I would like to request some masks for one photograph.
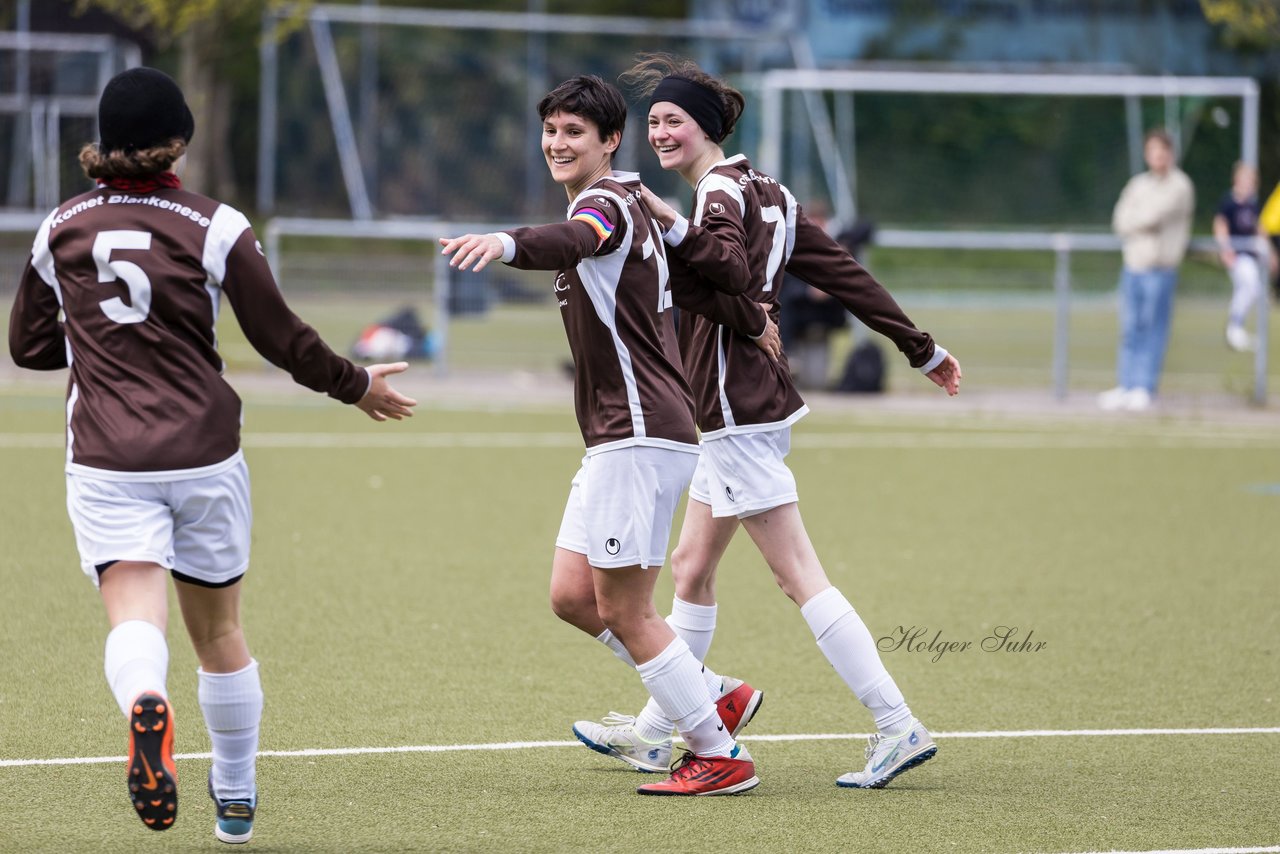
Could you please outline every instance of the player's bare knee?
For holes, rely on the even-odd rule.
[[[715,568],[705,559],[705,555],[698,548],[678,547],[673,551],[671,559],[672,573],[676,596],[684,601],[701,602],[714,597]]]
[[[637,608],[634,603],[605,601],[598,601],[597,605],[599,617],[604,626],[620,638],[639,637],[645,633],[646,622],[653,624],[660,621],[656,611],[648,602],[645,607]]]
[[[586,631],[599,620],[594,599],[586,597],[573,589],[553,586],[551,590],[550,603],[553,613],[561,620]]]

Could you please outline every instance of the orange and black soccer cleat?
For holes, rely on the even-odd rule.
[[[673,768],[671,776],[662,782],[640,786],[636,791],[642,795],[694,796],[731,795],[747,791],[758,785],[760,781],[755,775],[754,764],[744,745],[737,744],[730,757],[702,757],[686,752]]]
[[[175,822],[177,810],[177,777],[173,751],[173,714],[167,699],[155,693],[144,692],[136,698],[131,708],[128,760],[128,785],[130,800],[140,818],[147,827],[159,831],[168,829]]]
[[[722,691],[715,703],[717,712],[726,729],[732,736],[737,737],[740,731],[750,722],[763,702],[763,692],[754,689],[748,684],[732,677],[722,676]]]

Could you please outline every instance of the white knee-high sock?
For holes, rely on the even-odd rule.
[[[687,602],[674,596],[672,612],[666,620],[676,635],[685,641],[694,657],[701,662],[705,661],[716,628],[717,605],[704,606]],[[651,696],[637,718],[635,724],[637,735],[646,740],[656,742],[669,738],[674,727],[674,722],[666,716],[657,702]],[[703,664],[703,677],[713,697],[719,697],[722,679]]]
[[[700,756],[729,756],[735,744],[731,734],[724,729],[698,663],[683,640],[678,637],[655,658],[636,667],[643,682],[666,716],[672,720],[691,751]]]
[[[118,705],[125,716],[129,717],[131,704],[140,693],[148,691],[167,697],[167,671],[169,656],[165,635],[158,626],[144,620],[128,620],[117,625],[107,636],[104,653],[104,674]]]
[[[249,665],[234,673],[216,674],[198,670],[198,697],[212,744],[213,762],[211,776],[214,792],[220,800],[249,799],[254,797],[256,781],[255,766],[263,701],[257,661],[252,659]]]
[[[872,636],[852,606],[836,587],[830,587],[812,597],[802,606],[801,611],[813,633],[821,650],[838,674],[858,698],[872,712],[878,730],[885,735],[899,735],[911,719],[911,712],[898,688],[881,661]]]
[[[595,638],[610,649],[613,654],[620,660],[632,668],[636,667],[635,662],[619,638],[614,635],[611,630],[607,629]]]
[[[716,626],[718,606],[714,604],[707,606],[686,602],[678,597],[674,597],[671,613],[666,620],[676,634],[685,641],[694,657],[699,661],[705,661],[713,638]]]

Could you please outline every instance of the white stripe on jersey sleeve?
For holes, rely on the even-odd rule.
[[[63,306],[63,297],[57,277],[49,240],[53,220],[58,213],[56,207],[42,223],[33,242],[32,251],[32,267],[44,282],[53,290],[59,306]],[[73,365],[73,356],[70,338],[63,334],[67,366]]]
[[[210,281],[220,285],[225,277],[227,258],[235,243],[246,229],[250,229],[250,223],[241,212],[225,204],[220,204],[211,218],[205,241],[202,260],[202,266],[208,274]]]
[[[725,192],[737,201],[740,218],[745,218],[745,202],[741,189],[737,183],[726,176],[716,173],[711,173],[701,180],[697,189],[697,198],[694,221],[694,225],[702,226],[707,202],[707,195],[712,191],[717,190]]]
[[[623,269],[636,233],[633,219],[627,205],[613,193],[596,188],[587,192],[604,196],[616,203],[625,221],[627,238],[616,251],[605,255],[585,258],[576,266],[579,276],[600,320],[609,329],[615,348],[626,389],[634,436],[638,439],[646,437],[644,417],[631,355],[617,328],[617,293]],[[661,252],[661,243],[654,248]],[[570,209],[577,204],[576,199]]]
[[[55,208],[41,224],[34,239],[31,252],[33,268],[47,285],[55,290],[60,306],[62,302],[60,290],[55,274],[54,263],[49,241],[49,236],[54,218],[59,210]]]

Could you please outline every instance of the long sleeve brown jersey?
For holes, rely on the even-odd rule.
[[[764,313],[748,299],[718,294],[686,275],[673,286],[657,224],[640,199],[640,182],[637,174],[616,172],[597,181],[570,203],[565,223],[515,229],[498,234],[504,245],[504,262],[521,269],[557,270],[554,286],[574,363],[576,413],[588,454],[630,445],[654,445],[695,452],[697,443],[691,393],[682,371],[679,347],[670,308],[674,304],[713,315],[721,322],[755,335],[764,329]]]
[[[785,270],[829,294],[872,329],[891,339],[915,368],[922,368],[943,354],[929,335],[916,328],[886,289],[821,228],[807,219],[787,187],[752,168],[745,156],[738,155],[715,164],[696,184],[693,222],[681,221],[665,236],[674,257],[685,261],[716,289],[729,294],[742,294],[766,306],[775,323],[780,315],[778,297]],[[794,423],[808,411],[794,385],[784,358],[775,363],[746,338],[703,316],[681,325],[680,340],[684,363],[694,394],[699,427],[706,439],[726,434],[775,429]]]
[[[333,353],[285,304],[247,219],[236,209],[182,189],[163,188],[149,193],[132,193],[101,187],[59,205],[40,227],[13,306],[9,329],[10,352],[17,365],[42,371],[70,367],[67,406],[67,471],[113,480],[173,480],[211,475],[239,458],[240,399],[223,378],[215,333],[221,293],[225,293],[249,342],[268,360],[290,373],[298,383],[349,404],[358,401],[370,386],[367,372]]]

